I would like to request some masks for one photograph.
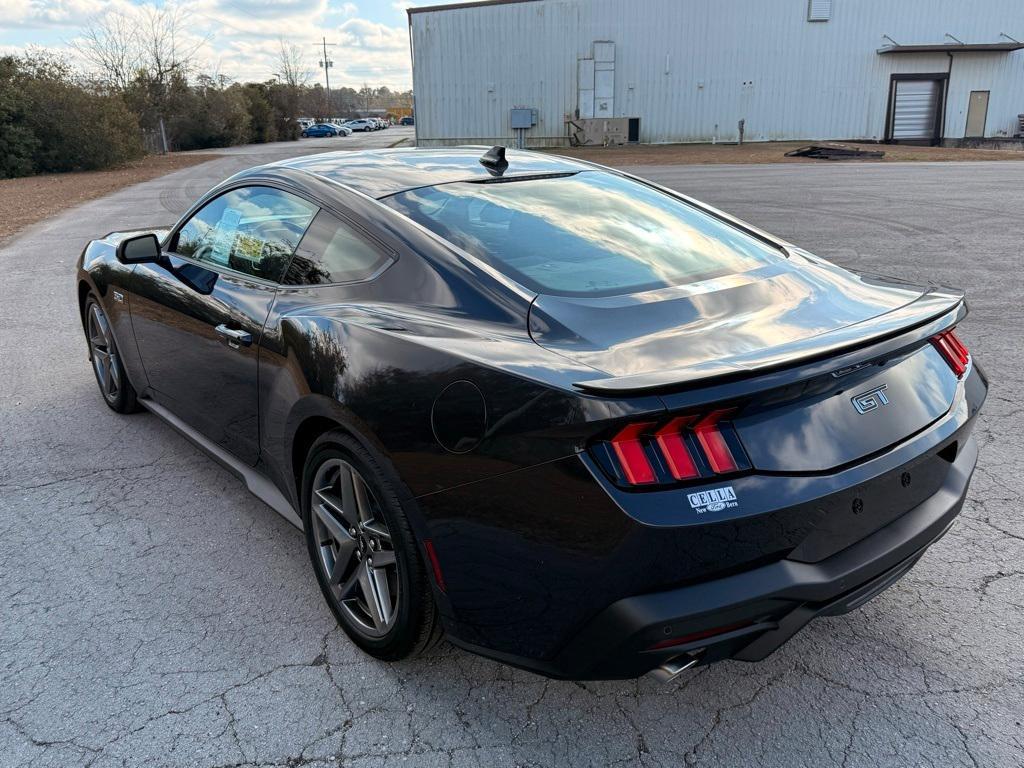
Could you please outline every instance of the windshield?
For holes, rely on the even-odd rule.
[[[750,271],[785,258],[781,252],[750,235],[679,200],[633,180],[598,171],[585,171],[568,176],[485,183],[459,182],[405,191],[382,201],[538,293],[589,296],[631,293]]]

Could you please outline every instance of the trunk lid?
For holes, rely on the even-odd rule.
[[[925,429],[948,412],[954,403],[958,380],[934,346],[928,343],[837,377],[828,374],[798,387],[754,397],[733,421],[753,468],[764,471],[798,473],[834,471],[843,466],[861,460],[895,446]]]
[[[594,378],[576,383],[581,389],[601,394],[620,394],[705,384],[717,378],[747,374],[833,353],[894,334],[948,312],[962,301],[962,293],[903,283],[892,279],[857,275],[823,262],[795,256],[786,261],[741,274],[638,294],[593,298],[538,295],[530,309],[529,326],[532,339],[543,348],[595,369]]]

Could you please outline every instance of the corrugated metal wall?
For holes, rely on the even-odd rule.
[[[538,123],[527,135],[531,146],[565,144],[565,120],[577,107],[577,60],[592,56],[594,40],[615,42],[614,114],[640,117],[642,142],[735,141],[739,119],[745,120],[745,140],[884,138],[891,73],[944,73],[951,65],[946,53],[878,55],[885,34],[902,44],[950,42],[947,32],[966,42],[1006,42],[1002,31],[1024,41],[1024,0],[833,0],[830,21],[808,22],[808,0],[542,0],[411,13],[417,136],[422,145],[512,141],[508,112],[514,105],[538,109]],[[1024,112],[1024,51],[996,54],[961,53],[954,56],[946,106],[945,137],[963,137],[970,90],[991,90],[986,136],[1012,135],[1018,113]]]

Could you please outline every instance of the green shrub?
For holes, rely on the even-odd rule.
[[[272,142],[278,140],[278,127],[276,123],[275,110],[268,97],[267,87],[263,84],[250,83],[242,86],[248,113],[250,117],[250,130],[249,141],[256,143]]]
[[[55,172],[102,169],[124,164],[143,155],[138,122],[117,96],[92,94],[67,83],[55,82],[43,82],[33,90],[31,123],[39,146],[36,155],[37,170],[41,172]]]
[[[241,86],[219,87],[209,78],[201,77],[198,85],[190,89],[188,95],[182,98],[181,111],[171,117],[167,122],[172,143],[175,149],[186,150],[214,147],[222,147],[244,143],[248,140],[251,120],[247,107],[247,102]]]
[[[34,158],[38,145],[35,135],[27,122],[28,105],[17,60],[9,56],[0,58],[0,178],[4,178],[34,174],[36,166]]]
[[[36,173],[102,169],[123,164],[142,155],[138,122],[118,96],[98,93],[75,80],[69,67],[62,62],[29,55],[16,59],[7,56],[0,62],[0,174],[9,176]]]

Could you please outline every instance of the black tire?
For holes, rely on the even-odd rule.
[[[340,430],[327,433],[313,443],[304,466],[302,486],[302,515],[309,556],[322,593],[338,622],[355,644],[368,654],[385,661],[395,661],[420,654],[437,643],[443,633],[419,546],[410,526],[399,493],[400,481],[354,438]],[[348,562],[353,568],[332,585],[324,554],[332,547],[324,541],[323,535],[331,533],[323,523],[323,514],[331,512],[323,502],[324,494],[315,495],[314,481],[339,463],[355,471],[370,493],[369,500],[386,525],[389,543],[379,543],[375,553],[369,545],[351,544],[360,548]],[[369,628],[357,618],[360,605],[368,604],[352,592],[346,601],[339,597],[359,569],[373,564],[373,557],[384,553],[389,545],[394,552],[395,571],[392,582],[396,585],[397,605],[392,621],[386,628]],[[333,516],[343,527],[351,525],[339,514]],[[359,551],[369,554],[365,562],[356,560]],[[314,496],[317,500],[318,518],[313,520]],[[348,527],[349,534],[356,528]]]
[[[308,136],[307,132],[303,131],[300,135],[304,138],[308,138]]]
[[[89,292],[84,307],[83,324],[90,353],[89,357],[101,395],[108,406],[116,412],[123,414],[135,413],[141,409],[137,401],[137,394],[124,367],[107,317],[95,295]]]

